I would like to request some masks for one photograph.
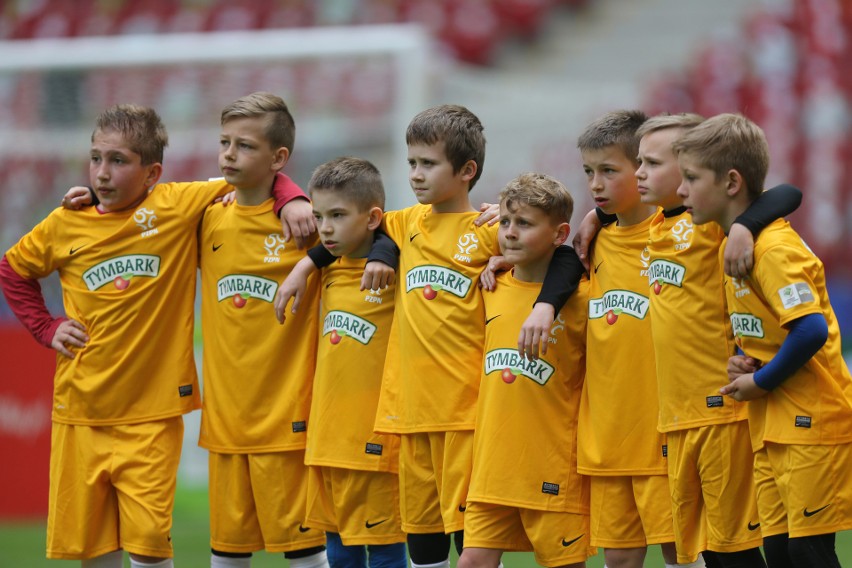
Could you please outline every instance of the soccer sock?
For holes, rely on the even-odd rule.
[[[290,568],[329,568],[326,551],[323,548],[323,550],[312,555],[299,558],[289,558],[289,562]]]
[[[81,568],[122,568],[123,550],[117,550],[94,558],[82,560],[81,564]]]
[[[211,568],[250,568],[251,564],[251,556],[243,557],[228,557],[211,554]]]
[[[130,564],[131,568],[174,568],[173,560],[168,558],[155,563],[145,563],[134,560],[132,555],[130,559]]]
[[[421,565],[415,564],[412,560],[411,565],[412,568],[449,568],[450,564],[449,559],[447,559],[441,562],[432,564],[423,564]]]

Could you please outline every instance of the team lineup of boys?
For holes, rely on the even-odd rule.
[[[183,430],[182,415],[201,407],[200,445],[209,451],[211,567],[249,567],[253,551],[283,552],[292,567],[447,568],[453,540],[463,568],[500,566],[503,551],[531,551],[543,567],[580,567],[602,547],[607,568],[640,568],[648,545],[661,544],[666,566],[839,567],[833,535],[852,526],[852,381],[841,353],[839,326],[827,297],[823,265],[783,218],[798,207],[802,193],[786,184],[763,192],[769,153],[762,130],[740,114],[646,116],[638,111],[611,111],[588,125],[577,141],[596,210],[586,215],[568,248],[572,197],[559,181],[541,173],[522,174],[502,188],[499,205],[479,214],[468,195],[483,171],[484,127],[473,113],[457,104],[433,107],[415,115],[406,132],[410,185],[419,204],[385,213],[381,173],[368,161],[351,156],[317,166],[305,193],[282,172],[293,150],[296,126],[284,100],[262,91],[237,99],[222,110],[218,162],[224,180],[158,184],[168,135],[155,110],[118,104],[99,115],[92,135],[89,190],[76,190],[0,259],[0,282],[12,311],[41,344],[58,351],[54,390],[47,557],[80,560],[85,568],[119,568],[126,550],[132,566],[172,567],[171,516]],[[193,356],[194,282],[200,267],[204,391],[201,397]],[[46,308],[37,279],[59,272],[66,317],[53,317]],[[234,189],[235,204],[212,203]]]

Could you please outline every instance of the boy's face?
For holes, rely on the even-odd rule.
[[[638,157],[640,165],[635,174],[638,180],[638,190],[642,204],[659,206],[668,211],[682,205],[682,199],[676,194],[681,181],[677,157],[672,150],[672,145],[683,131],[679,128],[668,128],[648,133],[640,140]]]
[[[220,170],[227,181],[236,188],[246,190],[261,189],[266,190],[270,188],[274,174],[284,165],[289,154],[286,148],[272,148],[265,133],[266,119],[262,117],[233,118],[222,126],[220,137],[218,162]]]
[[[90,154],[89,170],[90,182],[98,197],[101,211],[114,212],[134,208],[145,198],[148,189],[155,184],[162,170],[161,164],[142,165],[140,155],[129,148],[123,134],[113,130],[99,130],[94,133]]]
[[[373,233],[381,219],[381,210],[377,207],[361,211],[354,201],[341,195],[339,191],[328,189],[314,189],[311,193],[314,214],[321,242],[329,252],[335,256],[366,257],[373,242]]]
[[[411,187],[419,204],[450,204],[456,202],[467,202],[467,193],[470,180],[475,173],[475,165],[471,160],[456,173],[453,172],[453,167],[446,155],[444,141],[429,145],[425,144],[413,144],[408,146],[409,179]]]
[[[526,204],[512,203],[510,208],[504,201],[500,205],[500,216],[498,232],[498,240],[502,254],[506,261],[520,267],[526,267],[542,261],[550,262],[549,256],[556,247],[563,242],[568,235],[569,227],[567,223],[555,223],[547,213],[541,209]]]
[[[695,224],[703,224],[709,222],[722,220],[729,201],[726,190],[726,181],[724,177],[718,180],[714,171],[701,166],[697,156],[687,153],[681,153],[678,158],[682,182],[676,193],[683,199],[683,203],[691,214]]]
[[[635,174],[636,166],[632,160],[628,158],[620,148],[614,145],[599,149],[582,151],[583,168],[587,176],[589,188],[596,205],[608,214],[617,214],[627,211],[640,204]]]

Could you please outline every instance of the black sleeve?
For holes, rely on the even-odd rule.
[[[311,259],[317,268],[320,269],[331,265],[337,258],[329,252],[322,244],[318,244],[307,251],[307,254]]]
[[[91,197],[91,201],[90,206],[95,206],[99,205],[100,202],[95,191],[94,190],[91,186],[86,186],[89,191]]]
[[[577,288],[581,278],[586,271],[573,248],[569,246],[560,246],[556,250],[551,261],[536,303],[547,303],[553,305],[557,314]]]
[[[603,226],[608,225],[617,221],[617,216],[614,214],[606,214],[600,207],[596,207],[595,212],[599,220]]]
[[[395,242],[383,231],[376,230],[373,244],[367,257],[368,262],[378,261],[390,266],[393,270],[397,270],[400,251]]]
[[[801,203],[803,193],[797,188],[789,184],[782,184],[764,192],[740,215],[733,221],[747,227],[755,237],[768,225],[778,219],[792,213],[797,210]]]

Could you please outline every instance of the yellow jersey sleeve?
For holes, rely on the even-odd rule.
[[[382,373],[393,314],[395,286],[375,291],[359,289],[366,260],[342,257],[322,271],[322,307],[320,337],[305,461],[309,465],[337,467],[360,470],[398,472],[399,437],[395,435],[373,433],[373,428],[382,380]]]
[[[508,273],[499,276],[495,292],[484,292],[486,332],[474,442],[474,463],[468,500],[538,510],[589,513],[588,479],[577,472],[577,421],[585,369],[586,345],[586,304],[588,297],[588,282],[584,280],[557,316],[550,331],[547,353],[535,361],[519,358],[517,347],[519,329],[540,292],[541,284],[520,281]]]
[[[393,433],[463,430],[473,429],[484,333],[483,302],[476,280],[492,255],[497,254],[496,226],[476,227],[473,222],[479,214],[475,212],[434,214],[429,206],[416,206],[390,215],[385,226],[400,248],[399,282],[395,299],[393,334],[389,341],[382,391],[376,422],[377,431]]]
[[[727,362],[735,348],[728,320],[724,286],[725,277],[718,254],[724,235],[718,224],[693,225],[691,214],[683,210],[679,214],[667,215],[660,211],[652,219],[648,246],[650,255],[647,286],[652,316],[651,321],[660,403],[659,429],[664,432],[708,425],[734,422],[747,419],[746,405],[720,394],[719,389],[728,383]]]
[[[319,275],[312,276],[298,312],[287,316],[284,325],[279,325],[274,315],[273,302],[278,285],[305,253],[282,239],[280,222],[273,211],[271,199],[255,207],[213,205],[206,212],[201,230],[200,247],[204,393],[199,445],[220,453],[252,453],[295,450],[305,448],[313,373],[316,362]]]
[[[57,209],[7,252],[7,258],[14,271],[27,278],[41,278],[56,270],[60,279],[66,316],[83,324],[90,339],[73,360],[57,356],[52,415],[55,422],[86,425],[109,425],[138,423],[176,416],[201,407],[193,350],[193,332],[198,223],[208,202],[229,190],[225,181],[156,185],[134,210],[101,214],[93,207],[78,212]]]
[[[579,415],[579,444],[578,467],[581,473],[593,475],[654,475],[667,473],[665,457],[665,436],[657,431],[659,410],[654,349],[651,332],[647,274],[649,262],[647,246],[650,217],[642,223],[626,227],[611,225],[603,228],[597,236],[591,259],[590,289],[587,316],[587,368]]]
[[[760,448],[764,441],[791,444],[842,444],[852,442],[852,379],[842,355],[839,326],[827,294],[823,265],[785,220],[777,220],[763,231],[755,245],[755,264],[749,279],[731,279],[727,287],[731,324],[738,344],[745,354],[764,362],[772,359],[786,338],[785,324],[804,315],[819,313],[825,317],[829,332],[827,342],[804,366],[763,398],[749,403],[749,416],[753,447]]]

